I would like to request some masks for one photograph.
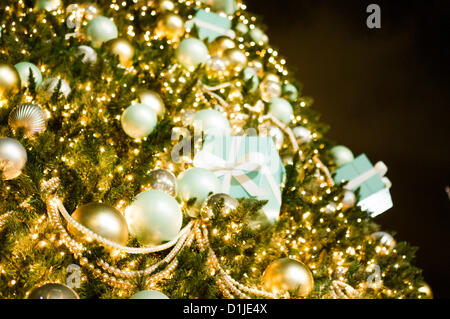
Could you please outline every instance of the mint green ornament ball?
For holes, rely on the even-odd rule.
[[[102,43],[118,37],[118,31],[116,26],[114,22],[108,18],[103,16],[99,16],[92,19],[88,24],[86,30],[86,35],[88,40],[92,41],[93,47],[101,47]]]
[[[248,67],[243,70],[243,78],[245,82],[247,82],[251,80],[251,84],[250,91],[254,91],[258,88],[259,84],[259,79],[257,73],[255,69],[251,67]]]
[[[160,190],[150,190],[140,193],[126,210],[125,215],[128,225],[129,231],[142,245],[151,246],[158,245],[165,241],[170,241],[174,239],[181,229],[183,218],[180,206],[175,198]]]
[[[30,68],[33,75],[36,85],[36,87],[39,87],[42,83],[42,75],[38,67],[35,65],[29,62],[20,62],[15,65],[15,67],[19,74],[21,80],[22,86],[28,87],[29,86]]]
[[[130,299],[169,299],[166,295],[158,291],[152,290],[142,290],[130,297]]]
[[[154,110],[148,105],[139,103],[139,104],[132,105],[127,108],[122,115],[121,120],[122,127],[126,134],[131,137],[136,139],[145,137],[152,133],[156,126],[157,122],[157,116]]]
[[[205,109],[196,113],[193,120],[194,126],[203,132],[207,135],[229,135],[231,130],[229,122],[226,116],[220,112],[212,109]]]
[[[334,146],[330,151],[331,154],[335,163],[336,163],[337,167],[340,167],[354,160],[354,156],[352,152],[349,148],[341,145],[337,145],[339,146]]]
[[[288,100],[292,102],[296,100],[298,97],[298,91],[296,87],[292,84],[287,84],[283,86],[283,90],[282,91],[285,96],[287,96]]]
[[[271,102],[269,106],[269,113],[279,120],[286,124],[290,123],[291,119],[293,115],[293,109],[291,105],[286,99],[282,98],[274,97]]]
[[[200,206],[204,201],[208,197],[209,193],[220,193],[220,183],[218,179],[213,172],[207,169],[199,168],[192,168],[180,174],[178,178],[178,195],[181,200],[186,201],[191,199],[196,198],[195,205]]]
[[[209,53],[207,47],[201,40],[194,38],[188,38],[181,41],[176,51],[176,57],[180,64],[184,67],[190,71],[193,71],[197,66],[201,64],[205,64],[209,57]]]

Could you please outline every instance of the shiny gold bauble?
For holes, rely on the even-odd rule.
[[[208,45],[208,48],[210,55],[215,56],[222,57],[224,56],[224,52],[229,49],[234,49],[236,46],[234,41],[230,38],[226,36],[220,36],[216,38]]]
[[[48,283],[41,286],[32,289],[28,295],[27,299],[80,299],[77,293],[72,289],[65,285],[56,283]]]
[[[432,299],[433,297],[433,293],[430,286],[427,283],[423,282],[422,281],[421,287],[417,290],[422,294],[424,294],[427,299]]]
[[[73,218],[87,228],[99,235],[105,238],[121,245],[126,245],[128,238],[128,226],[125,217],[114,207],[101,203],[90,203],[78,207],[72,215]],[[83,236],[75,229],[69,223],[68,230],[76,236]]]
[[[157,116],[161,117],[164,115],[165,111],[165,106],[164,102],[159,94],[156,92],[144,89],[138,92],[138,95],[141,103],[147,105],[155,112]]]
[[[237,49],[226,49],[224,53],[224,58],[227,60],[229,69],[238,72],[242,71],[247,65],[247,58],[246,56],[241,50]]]
[[[280,84],[281,86],[280,78],[279,76],[273,73],[266,73],[264,77],[264,80],[276,82]]]
[[[0,64],[0,97],[1,99],[6,92],[16,93],[19,91],[21,84],[20,77],[17,71],[13,66],[6,64]]]
[[[162,11],[173,11],[175,7],[174,3],[172,1],[168,0],[161,0],[159,4],[159,9]]]
[[[185,32],[185,28],[183,19],[179,15],[171,13],[167,13],[158,19],[157,26],[155,31],[158,36],[162,38],[166,38],[171,41],[178,41],[182,37]]]
[[[108,47],[111,52],[119,57],[120,64],[126,67],[131,67],[133,63],[134,49],[134,48],[127,40],[120,38],[115,38],[117,39],[110,40],[108,43]]]
[[[311,272],[302,262],[287,258],[283,258],[275,261],[270,264],[265,271],[262,278],[263,288],[269,292],[283,294],[290,291],[297,295],[305,297],[308,296],[314,287],[314,280]]]

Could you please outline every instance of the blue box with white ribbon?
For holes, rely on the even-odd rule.
[[[359,188],[359,198],[358,205],[364,210],[368,211],[373,218],[393,207],[392,199],[389,190],[391,183],[388,178],[384,177],[387,171],[387,166],[381,161],[373,165],[365,154],[361,154],[351,162],[337,169],[334,175],[334,179],[337,184],[348,181],[345,188],[349,190],[355,191]]]
[[[207,39],[210,42],[216,38],[220,36],[227,36],[233,39],[235,38],[235,32],[231,28],[231,21],[226,17],[213,12],[209,12],[201,9],[199,9],[193,18],[185,23],[186,28],[191,28],[195,25],[198,30],[198,35],[201,40]]]
[[[268,219],[272,222],[276,222],[279,216],[281,203],[281,186],[285,177],[285,170],[273,141],[271,137],[210,135],[205,138],[202,150],[197,153],[194,158],[194,166],[211,170],[218,177],[222,184],[222,192],[230,195],[236,198],[254,198],[260,200],[267,200],[268,202],[263,208]]]

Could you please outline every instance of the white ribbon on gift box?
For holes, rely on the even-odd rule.
[[[186,27],[191,28],[194,24],[198,26],[198,27],[202,27],[213,31],[222,34],[231,38],[232,39],[233,39],[237,36],[233,30],[223,28],[215,25],[211,23],[206,22],[197,18],[194,18],[186,22]]]
[[[223,176],[222,188],[222,192],[228,193],[231,185],[231,178],[234,177],[249,194],[256,197],[264,196],[266,194],[264,190],[257,185],[254,181],[247,176],[247,173],[254,171],[259,171],[266,177],[270,187],[278,202],[281,204],[281,192],[279,187],[271,173],[270,169],[266,164],[266,160],[264,154],[257,152],[251,152],[243,156],[238,161],[236,158],[236,153],[239,147],[238,139],[232,139],[230,149],[229,160],[227,161],[217,156],[206,151],[201,151],[194,156],[194,166],[211,170],[218,177]]]
[[[383,183],[385,184],[386,188],[390,188],[392,185],[389,179],[383,176],[387,173],[388,169],[386,165],[382,162],[378,161],[373,168],[369,170],[354,178],[347,183],[344,188],[348,190],[352,190],[359,186],[370,178],[378,174],[382,179]]]

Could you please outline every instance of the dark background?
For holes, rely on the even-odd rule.
[[[271,43],[297,72],[296,78],[304,84],[304,95],[311,96],[316,100],[314,106],[322,115],[322,121],[332,126],[327,137],[351,148],[355,155],[366,153],[373,162],[384,161],[389,169],[387,176],[394,183],[391,192],[395,207],[374,219],[385,229],[396,232],[396,241],[407,241],[419,248],[416,265],[423,269],[425,278],[432,288],[436,298],[450,298],[450,202],[444,188],[450,184],[450,154],[449,150],[450,104],[449,84],[450,58],[449,36],[450,24],[450,4],[448,0],[397,1],[327,0],[297,0],[283,1],[247,0],[248,10],[263,18]],[[366,8],[371,2],[381,6],[381,29],[368,29]]]

